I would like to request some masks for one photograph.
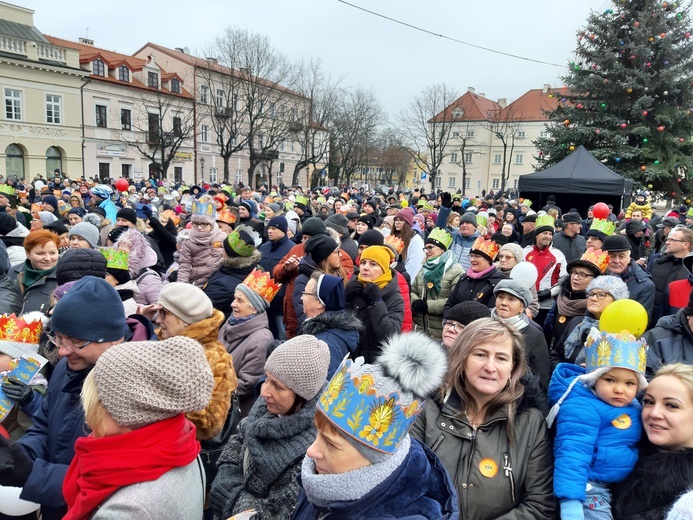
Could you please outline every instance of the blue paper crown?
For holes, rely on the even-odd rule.
[[[216,210],[214,202],[210,202],[202,203],[196,200],[192,202],[191,214],[196,215],[201,215],[210,217],[215,218],[216,214]]]
[[[608,367],[616,367],[629,369],[644,375],[646,366],[647,350],[647,344],[642,338],[638,340],[631,334],[625,330],[620,333],[608,333],[593,328],[588,336],[585,347],[586,359],[586,371],[590,373],[599,368]]]
[[[408,405],[403,405],[400,395],[396,391],[380,394],[374,386],[376,381],[381,375],[367,373],[351,376],[353,361],[345,359],[335,373],[318,402],[318,407],[334,425],[347,435],[377,451],[389,454],[394,453],[407,434],[412,424],[423,408],[424,401],[414,400]]]

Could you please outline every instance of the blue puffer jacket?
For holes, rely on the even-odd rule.
[[[300,493],[298,503],[291,519],[296,520],[315,520],[326,516],[331,520],[361,520],[389,519],[426,520],[459,520],[456,493],[449,476],[440,461],[430,449],[413,438],[410,450],[403,463],[383,482],[359,500],[333,503],[326,508],[320,508],[309,502],[304,491]]]
[[[354,314],[344,311],[327,311],[322,314],[305,320],[299,334],[308,334],[326,342],[330,350],[330,361],[327,378],[330,379],[348,353],[353,359],[359,340],[359,331],[363,329],[363,324]]]
[[[642,429],[640,416],[641,407],[637,400],[622,408],[609,405],[602,401],[588,388],[578,381],[561,405],[556,422],[556,435],[554,443],[554,493],[559,500],[574,499],[584,501],[587,480],[608,483],[620,482],[630,474],[638,458],[637,444],[640,439]],[[552,406],[560,399],[576,377],[585,374],[585,368],[562,362],[555,369],[549,387],[549,401]]]

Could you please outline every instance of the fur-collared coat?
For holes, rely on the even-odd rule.
[[[215,309],[211,317],[186,327],[182,335],[198,341],[204,348],[206,357],[214,377],[214,385],[210,402],[204,410],[189,413],[185,415],[197,427],[197,440],[206,440],[211,438],[221,431],[225,422],[230,406],[232,392],[237,388],[238,383],[231,356],[217,339],[219,329],[224,322],[224,314]]]

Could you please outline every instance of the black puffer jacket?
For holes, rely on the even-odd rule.
[[[351,312],[327,311],[317,316],[305,320],[299,334],[309,334],[326,342],[330,350],[330,361],[327,378],[330,379],[339,366],[344,357],[348,354],[353,356],[359,341],[359,333],[363,328],[361,321]]]
[[[687,317],[684,313],[684,309],[680,309],[674,316],[666,316],[660,319],[655,327],[644,334],[643,337],[646,341],[648,346],[646,376],[648,380],[652,378],[658,369],[664,365],[674,363],[681,363],[693,365],[693,333],[688,323]]]
[[[14,313],[18,316],[30,312],[35,311],[46,312],[50,307],[53,294],[58,285],[56,271],[55,269],[51,272],[38,280],[29,288],[24,288],[21,281],[24,275],[24,263],[13,266],[8,273],[9,280],[7,284],[9,291],[15,293],[12,295],[5,295],[4,300],[11,300],[9,309],[0,309],[0,313]]]
[[[86,276],[95,276],[103,279],[106,272],[107,262],[106,257],[97,250],[85,249],[71,249],[62,256],[58,262],[55,273],[58,286],[68,282],[78,280]]]
[[[476,279],[470,278],[467,274],[463,274],[452,290],[452,292],[445,306],[443,315],[456,304],[466,301],[474,300],[491,308],[495,307],[495,297],[493,290],[498,282],[508,277],[495,267],[481,277]]]
[[[674,281],[688,278],[689,274],[681,259],[675,257],[669,254],[663,254],[654,259],[649,267],[653,281],[655,285],[654,307],[652,315],[652,324],[657,323],[657,320],[666,314],[668,308],[668,304],[666,295],[669,284]]]

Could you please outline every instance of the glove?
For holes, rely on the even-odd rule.
[[[7,397],[17,402],[22,407],[28,405],[33,399],[33,390],[29,385],[14,378],[8,378],[2,381],[2,389]]]
[[[151,218],[153,214],[151,209],[149,206],[145,205],[142,207],[142,211],[149,220]]]
[[[538,291],[537,296],[539,301],[542,301],[547,299],[551,297],[551,293],[550,289],[546,289],[544,290]]]
[[[413,311],[417,312],[422,314],[427,312],[428,310],[427,303],[422,299],[417,299],[412,302],[411,307]]]
[[[375,303],[382,300],[382,296],[380,288],[376,284],[371,282],[366,284],[363,289],[363,295],[362,293],[363,298],[371,304]]]
[[[33,468],[33,461],[29,458],[24,449],[19,443],[11,442],[0,435],[0,485],[4,486],[19,487],[23,487],[27,479]]]
[[[449,192],[445,192],[441,194],[441,206],[445,208],[451,208],[452,206],[452,196]]]
[[[350,283],[346,285],[345,292],[345,301],[352,301],[363,293],[364,285],[359,282],[354,283]]]

